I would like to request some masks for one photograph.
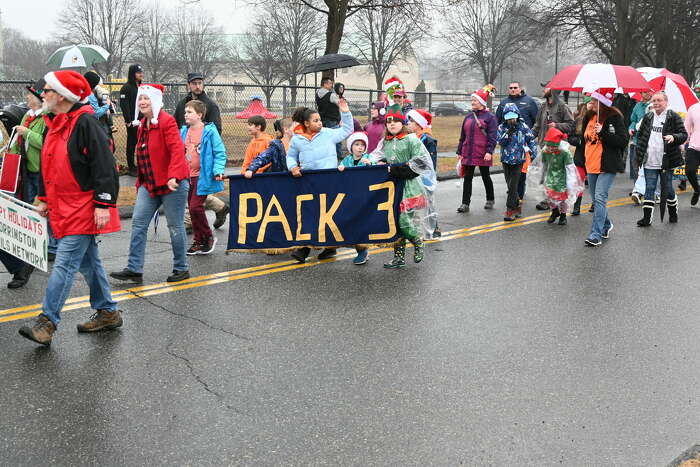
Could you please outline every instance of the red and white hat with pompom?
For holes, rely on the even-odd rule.
[[[53,90],[72,103],[87,103],[88,98],[92,91],[88,82],[81,74],[71,70],[61,70],[47,73],[44,77],[46,84],[50,85]]]
[[[486,84],[483,88],[478,90],[474,92],[471,96],[475,98],[485,107],[489,106],[487,104],[489,97],[495,96],[495,87],[491,84]]]
[[[365,151],[368,146],[368,136],[366,132],[353,132],[347,139],[347,147],[349,152],[352,153],[352,145],[357,141],[363,141],[365,145]]]
[[[139,104],[138,104],[140,96],[145,95],[150,99],[153,115],[151,119],[151,123],[156,124],[158,123],[158,115],[163,106],[163,102],[164,86],[160,84],[141,84],[138,89],[136,100],[136,105],[134,118],[132,125],[136,127],[140,126],[140,121],[138,120],[139,108]]]
[[[424,110],[420,109],[412,109],[407,113],[407,117],[414,121],[424,129],[427,128],[432,128],[432,120],[433,116],[428,112]]]

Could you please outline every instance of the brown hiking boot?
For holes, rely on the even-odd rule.
[[[112,330],[122,326],[123,322],[120,311],[118,310],[113,311],[103,310],[97,310],[90,318],[87,322],[77,325],[77,330],[82,333],[93,332],[104,330]]]
[[[28,339],[40,344],[48,346],[51,345],[52,337],[56,329],[54,325],[45,315],[41,314],[37,318],[33,326],[22,326],[19,330],[19,334]]]

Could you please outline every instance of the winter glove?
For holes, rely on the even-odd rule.
[[[390,173],[393,177],[401,179],[411,179],[416,177],[420,174],[415,173],[407,164],[401,164],[399,165],[392,165],[390,168]]]

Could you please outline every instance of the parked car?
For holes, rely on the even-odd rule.
[[[470,108],[466,103],[460,102],[439,102],[433,105],[433,114],[436,116],[458,116],[465,115],[470,112]]]

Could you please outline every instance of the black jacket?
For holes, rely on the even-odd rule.
[[[74,128],[68,139],[68,154],[73,174],[78,184],[83,191],[94,190],[94,202],[102,207],[106,205],[116,205],[119,191],[119,176],[116,168],[117,164],[111,149],[107,133],[103,125],[91,113],[79,116]],[[41,198],[46,195],[43,177],[40,172],[40,182],[38,186],[38,194]],[[111,202],[107,202],[98,196],[104,193],[111,194]],[[78,104],[72,108],[71,112],[82,106],[91,104]],[[53,118],[53,114],[49,114],[49,118]]]
[[[668,169],[678,167],[684,164],[680,149],[681,145],[687,140],[688,136],[681,118],[677,113],[670,109],[667,109],[667,116],[662,129],[662,136],[672,135],[674,139],[673,143],[669,144],[664,141],[664,153],[662,161],[662,169]],[[654,113],[652,110],[643,117],[637,136],[637,159],[643,161],[642,164],[646,163],[648,154],[647,151],[653,123]]]
[[[128,73],[128,81],[120,90],[120,97],[119,102],[125,123],[129,126],[135,117],[134,113],[136,109],[136,99],[139,85],[136,81],[135,75],[140,65],[130,65]],[[142,117],[139,113],[139,119]]]
[[[625,125],[623,116],[615,112],[611,112],[603,123],[599,137],[603,146],[601,165],[601,173],[623,173],[625,169],[623,154],[628,142],[628,131]],[[584,133],[590,118],[584,117],[582,129],[583,128]]]
[[[220,110],[217,104],[209,98],[204,90],[196,99],[205,104],[206,110],[204,121],[206,123],[214,123],[220,136],[222,133],[222,125],[221,121]],[[178,103],[174,116],[179,129],[185,125],[184,113],[186,104],[195,98],[190,91],[185,98]]]

